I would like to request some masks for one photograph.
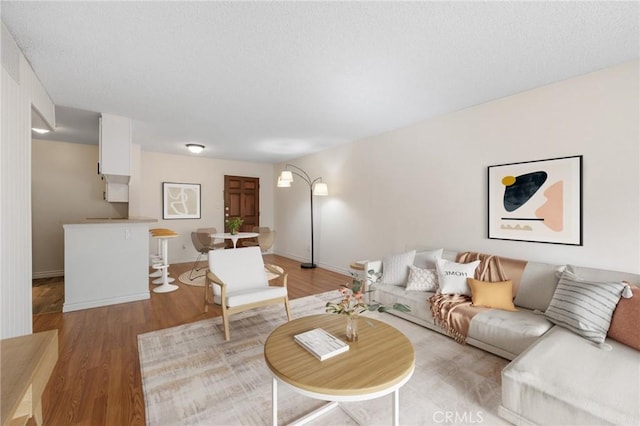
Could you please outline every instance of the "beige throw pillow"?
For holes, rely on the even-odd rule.
[[[499,282],[487,282],[481,281],[471,278],[467,278],[467,283],[471,289],[472,297],[472,305],[504,310],[509,311],[517,311],[513,303],[512,297],[512,290],[513,284],[511,280]]]

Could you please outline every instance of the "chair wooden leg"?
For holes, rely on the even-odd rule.
[[[209,280],[206,278],[205,277],[204,296],[204,311],[205,313],[208,312],[208,304],[209,306],[208,300],[208,296],[207,294],[208,290],[207,290],[210,286]]]
[[[289,303],[288,298],[289,297],[285,297],[284,302],[287,315],[288,319],[288,321],[290,321],[292,320]]]
[[[221,307],[222,308],[222,312],[224,331],[225,339],[227,342],[230,338],[229,321],[229,317],[225,304],[223,303]]]

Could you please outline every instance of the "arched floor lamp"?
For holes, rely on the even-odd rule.
[[[317,266],[314,262],[314,235],[313,212],[313,196],[328,196],[328,188],[326,183],[321,182],[322,177],[319,177],[312,180],[308,174],[302,169],[296,166],[287,163],[284,170],[283,170],[278,178],[277,185],[279,187],[290,187],[294,174],[304,180],[309,186],[311,218],[311,259],[310,263],[302,263],[300,268],[309,269],[314,268]]]

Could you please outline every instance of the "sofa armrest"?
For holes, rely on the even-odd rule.
[[[367,291],[366,295],[367,303],[371,303],[376,297],[371,298],[373,292],[374,294],[377,290],[376,288],[378,283],[373,283],[369,282],[370,277],[382,272],[382,260],[375,260],[371,261],[367,260],[368,261],[363,261],[364,265],[364,274],[367,279],[366,290]]]
[[[365,264],[365,270],[368,274],[369,271],[373,271],[374,275],[376,273],[381,273],[382,271],[382,260],[375,260],[371,261],[366,261]]]

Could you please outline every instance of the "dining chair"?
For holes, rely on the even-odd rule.
[[[242,245],[247,247],[254,246],[259,246],[263,253],[267,252],[272,247],[275,240],[276,235],[276,231],[272,230],[268,227],[254,227],[252,231],[259,234],[255,241],[249,239],[242,241]]]
[[[195,232],[191,232],[191,238],[194,248],[199,253],[197,258],[193,265],[188,279],[193,280],[193,276],[194,271],[199,271],[206,268],[206,266],[196,269],[198,263],[203,255],[208,255],[210,250],[225,248],[225,242],[215,243],[211,235],[217,233],[216,228],[212,227],[206,228],[198,228]]]

